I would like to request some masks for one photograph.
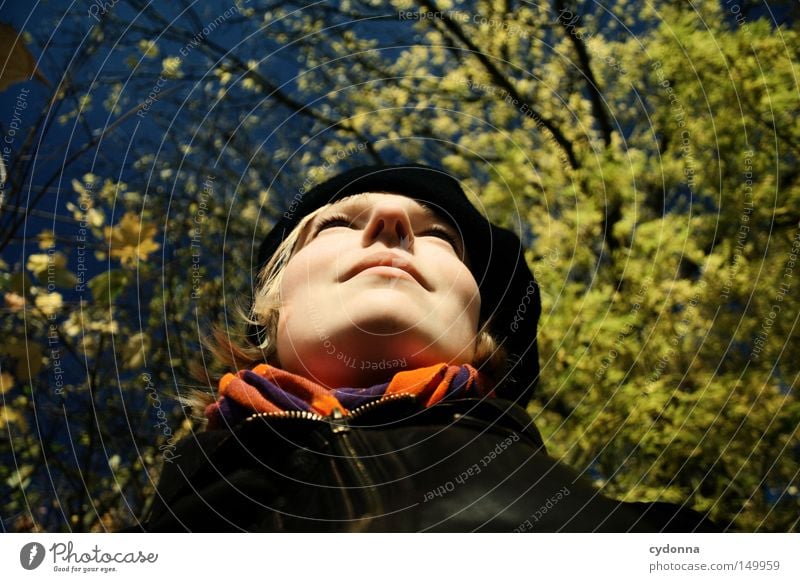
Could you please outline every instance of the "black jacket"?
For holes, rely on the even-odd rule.
[[[461,399],[422,409],[413,396],[404,395],[356,409],[349,417],[327,419],[303,412],[253,416],[232,429],[199,433],[183,441],[175,451],[175,460],[166,464],[158,488],[158,494],[142,527],[148,531],[330,531],[416,531],[663,532],[718,531],[714,524],[692,510],[668,503],[623,503],[603,496],[573,471],[547,456],[541,437],[524,409],[504,400]]]

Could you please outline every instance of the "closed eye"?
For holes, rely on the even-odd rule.
[[[315,233],[319,233],[323,230],[332,228],[341,227],[350,228],[353,224],[350,218],[344,215],[330,215],[320,221],[319,225],[315,228]]]
[[[438,225],[433,225],[418,236],[432,236],[440,238],[449,243],[456,251],[460,251],[460,244],[456,237],[451,234],[447,229]]]

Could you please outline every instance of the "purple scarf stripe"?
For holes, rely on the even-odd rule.
[[[373,401],[378,400],[382,397],[389,385],[389,382],[366,388],[342,388],[333,390],[332,393],[343,405],[346,409],[351,410],[359,406]]]
[[[467,386],[469,379],[469,371],[466,367],[462,366],[459,371],[453,379],[452,383],[448,389],[446,397],[461,397],[466,390],[467,392]]]
[[[218,413],[225,423],[232,426],[243,420],[252,414],[252,411],[245,407],[228,398],[221,398],[219,404]]]
[[[246,371],[243,376],[244,381],[258,389],[261,394],[268,400],[283,410],[307,411],[311,412],[312,408],[303,400],[285,391],[272,382],[261,376],[251,371]]]

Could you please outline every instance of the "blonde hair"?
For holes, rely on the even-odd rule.
[[[249,326],[258,329],[259,342],[254,342],[242,335],[243,341],[238,341],[219,325],[213,327],[211,337],[203,342],[212,355],[219,370],[220,374],[209,374],[209,370],[200,363],[192,371],[192,375],[210,387],[215,384],[224,373],[234,370],[247,369],[263,363],[281,367],[277,352],[277,330],[281,304],[280,291],[285,269],[295,252],[297,244],[311,221],[333,204],[329,203],[303,217],[297,225],[283,240],[258,275],[255,295],[248,314],[241,309],[237,309],[241,320]],[[480,326],[472,365],[478,369],[494,384],[502,376],[507,358],[506,352],[489,332],[491,317]],[[216,391],[195,390],[188,396],[181,398],[182,402],[192,408],[195,414],[202,417],[205,407],[216,399]]]

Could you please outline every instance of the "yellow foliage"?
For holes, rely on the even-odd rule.
[[[47,271],[48,265],[50,264],[50,260],[47,254],[43,253],[41,254],[35,254],[29,255],[26,265],[26,268],[38,277]],[[55,253],[63,256],[61,253]]]
[[[52,316],[59,312],[63,306],[63,298],[61,294],[56,292],[53,293],[41,294],[36,295],[35,303],[36,307],[46,316]]]
[[[138,46],[139,49],[142,53],[145,58],[155,58],[159,55],[159,50],[156,42],[152,40],[143,39],[139,41]]]
[[[176,56],[172,57],[168,57],[162,60],[162,75],[166,78],[180,78],[184,75],[180,70],[181,62],[181,58]]]
[[[67,257],[61,251],[53,252],[29,255],[26,267],[30,271],[43,283],[60,287],[69,287],[75,284],[77,280],[76,276],[67,269]],[[49,306],[52,302],[45,301]]]
[[[53,230],[46,230],[41,232],[37,235],[39,250],[46,250],[52,248],[55,244],[55,238]]]
[[[139,261],[146,261],[150,253],[159,249],[161,245],[154,240],[157,230],[155,225],[143,224],[138,215],[132,212],[127,212],[116,226],[104,228],[104,233],[110,248],[110,256],[117,259],[125,266],[131,267],[136,265]]]
[[[19,311],[24,308],[25,304],[25,299],[20,295],[13,292],[9,292],[4,294],[4,301],[6,309],[13,313]]]
[[[11,374],[6,371],[2,371],[0,374],[0,394],[4,394],[10,391],[14,387],[15,379]]]
[[[28,430],[28,425],[24,415],[14,408],[7,406],[2,406],[0,409],[0,430],[5,430],[12,425],[17,425],[21,430],[26,431]]]
[[[26,338],[21,339],[14,337],[9,337],[0,346],[0,353],[9,357],[16,361],[16,366],[14,370],[14,377],[24,381],[29,380],[37,375],[41,369],[43,362],[43,357],[42,348],[40,344],[33,341],[25,341]]]

